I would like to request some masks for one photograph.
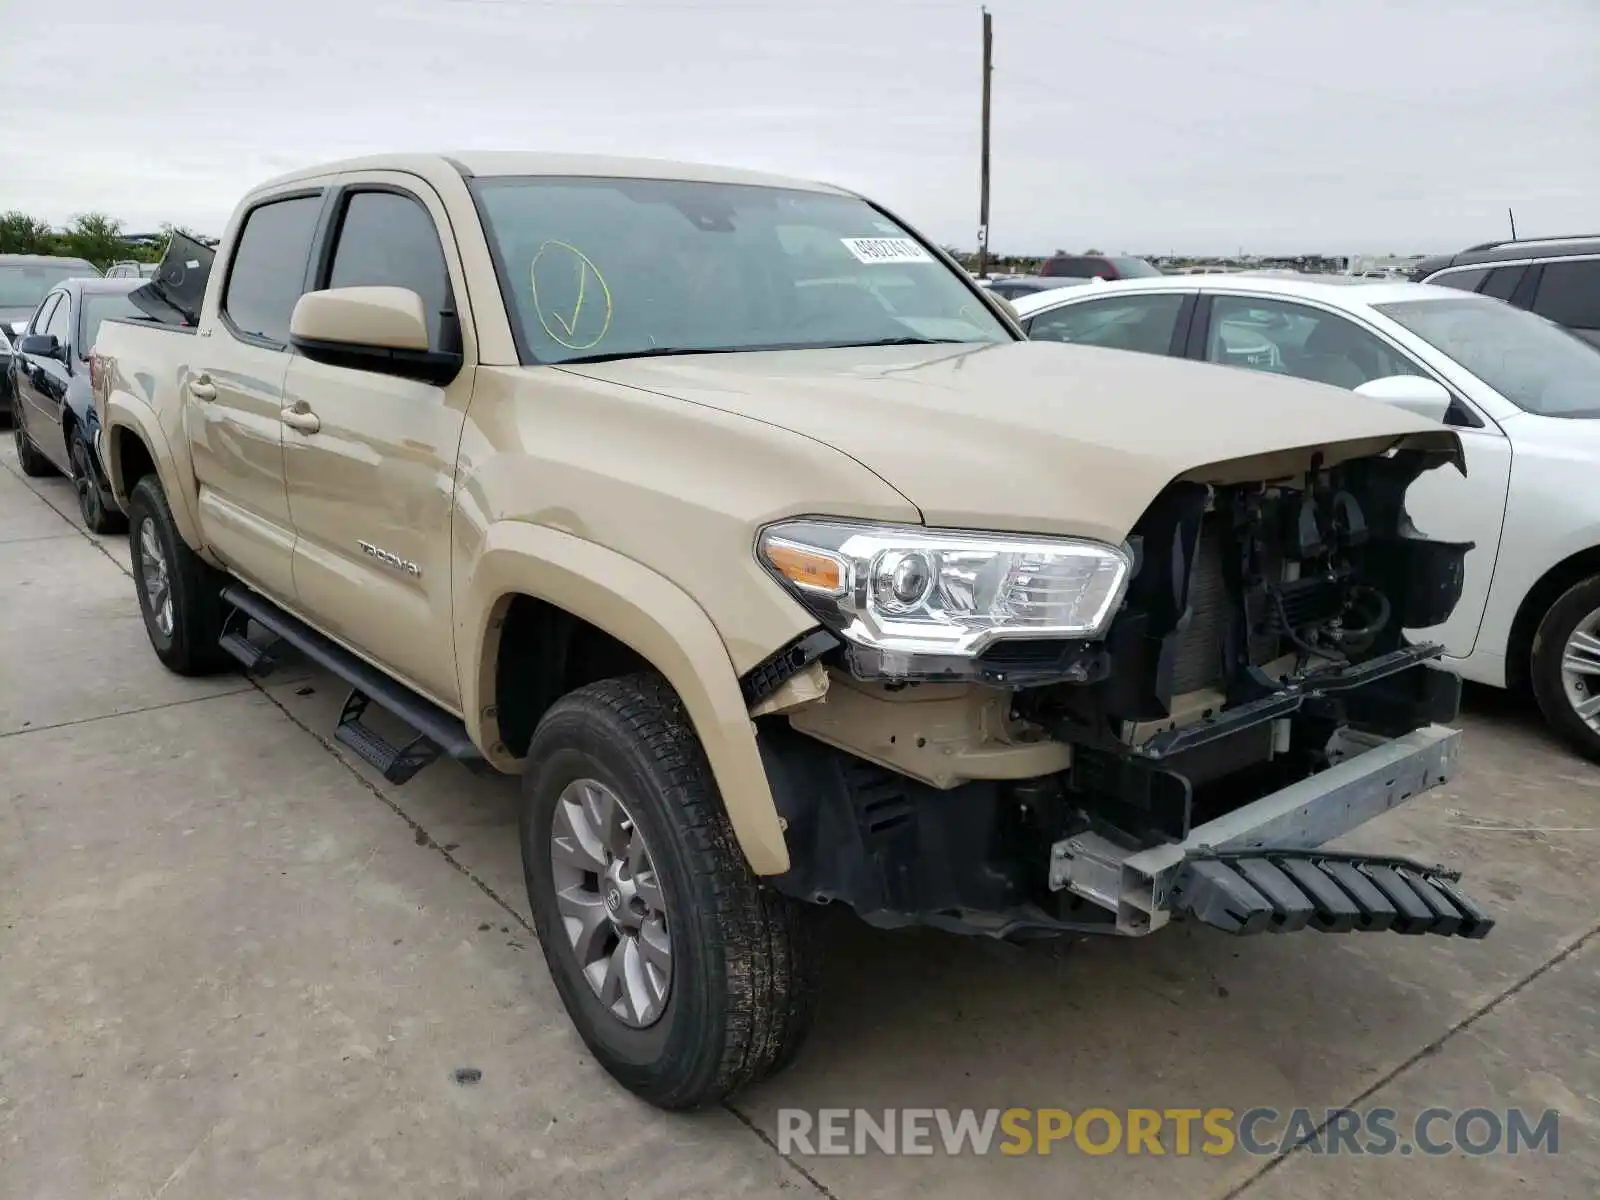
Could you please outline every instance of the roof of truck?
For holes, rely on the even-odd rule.
[[[474,150],[470,151],[374,155],[313,165],[275,178],[262,184],[262,188],[354,171],[397,170],[426,175],[443,168],[465,176],[579,176],[657,179],[778,187],[845,195],[852,194],[830,184],[742,169],[659,159],[581,154]]]

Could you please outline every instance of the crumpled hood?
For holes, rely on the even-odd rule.
[[[932,526],[1069,534],[1120,542],[1161,489],[1181,475],[1214,483],[1286,476],[1305,470],[1315,452],[1329,463],[1406,443],[1461,451],[1455,433],[1417,416],[1338,388],[1261,373],[1131,352],[1021,341],[990,346],[924,346],[769,352],[623,360],[562,368],[584,375],[753,418],[818,440],[856,459],[904,495]]]

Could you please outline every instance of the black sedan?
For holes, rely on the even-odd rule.
[[[26,475],[37,476],[59,471],[74,481],[85,522],[94,533],[117,532],[125,528],[125,519],[112,497],[96,450],[98,419],[91,392],[88,356],[101,323],[106,319],[140,315],[127,295],[145,282],[141,279],[71,279],[57,285],[45,296],[13,348],[10,372],[14,435],[20,466]]]
[[[8,331],[0,321],[0,418],[10,420],[13,409],[11,370],[13,350]]]

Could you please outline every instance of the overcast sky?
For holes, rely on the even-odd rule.
[[[268,176],[317,160],[393,149],[519,148],[635,154],[744,165],[828,180],[873,195],[939,241],[972,247],[978,215],[980,6],[959,0],[75,0],[56,9],[0,0],[0,209],[21,208],[60,223],[85,210],[106,210],[137,231],[167,220],[218,233],[241,192]],[[1138,252],[1434,252],[1505,234],[1508,205],[1523,235],[1593,231],[1600,223],[1600,0],[1120,0],[995,0],[991,247],[1004,254],[1094,248]]]

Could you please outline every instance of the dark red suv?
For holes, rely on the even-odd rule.
[[[1130,256],[1056,255],[1046,260],[1038,273],[1043,277],[1097,278],[1113,280],[1160,276],[1162,272],[1146,260]]]

